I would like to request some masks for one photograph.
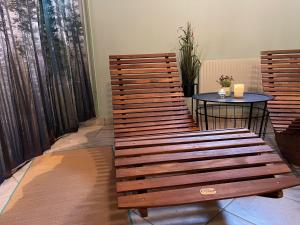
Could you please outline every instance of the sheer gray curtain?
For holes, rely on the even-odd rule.
[[[80,16],[78,0],[0,0],[0,174],[0,182],[5,178],[11,175],[12,170],[25,161],[40,154],[45,150],[49,148],[56,138],[67,132],[77,131],[79,122],[95,116],[91,87],[87,65],[87,61],[83,29]]]

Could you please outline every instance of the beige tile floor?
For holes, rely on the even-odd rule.
[[[252,197],[232,199],[192,205],[149,209],[149,218],[143,219],[136,210],[130,210],[128,214],[131,220],[134,225],[197,225],[275,225],[300,225],[300,186],[284,190],[284,197],[280,199],[275,199],[260,197]],[[48,152],[77,149],[85,147],[108,146],[112,146],[113,140],[112,128],[109,126],[102,126],[98,120],[91,120],[84,123],[82,123],[78,132],[66,135],[56,142]],[[10,178],[3,182],[0,186],[0,210],[4,207],[18,184],[30,166],[30,161],[19,170]],[[272,145],[276,147],[273,136],[269,134],[266,140]],[[300,168],[295,168],[295,172],[300,172]],[[107,225],[101,223],[99,220],[99,225]]]

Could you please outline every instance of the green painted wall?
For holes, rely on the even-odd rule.
[[[300,0],[150,0],[85,0],[86,21],[89,26],[88,38],[90,50],[90,55],[94,60],[91,66],[94,72],[95,78],[94,86],[96,90],[98,111],[98,117],[111,118],[111,103],[108,58],[109,54],[151,53],[169,51],[177,51],[177,45],[178,27],[185,25],[187,21],[191,21],[194,28],[195,35],[203,59],[246,58],[258,58],[260,50],[279,49],[289,49],[300,48],[300,28],[299,24],[300,18]]]

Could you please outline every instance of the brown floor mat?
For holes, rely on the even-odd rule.
[[[103,147],[101,148],[91,148],[79,150],[58,152],[52,153],[36,158],[29,169],[0,217],[0,224],[19,225],[103,225],[107,224],[118,225],[122,225],[129,224],[126,210],[117,210],[114,175],[112,169],[112,151],[110,147]]]

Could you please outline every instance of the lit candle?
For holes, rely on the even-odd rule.
[[[234,97],[237,98],[243,98],[244,94],[244,84],[234,84]]]

